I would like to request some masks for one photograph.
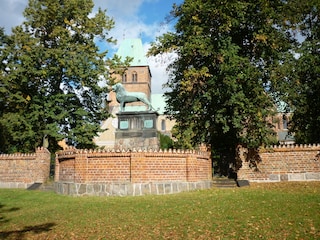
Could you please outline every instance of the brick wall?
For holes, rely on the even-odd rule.
[[[38,148],[35,153],[29,154],[0,154],[0,188],[26,188],[36,182],[41,183],[45,182],[49,178],[50,168],[50,153],[47,149],[43,148]]]
[[[246,161],[245,156],[247,150],[243,148],[240,151],[240,157],[242,162],[242,166],[238,171],[238,180],[248,180],[254,182],[290,181],[320,181],[320,144],[316,145],[291,145],[275,146],[267,148],[262,148],[259,150],[259,154],[261,161],[257,163],[256,167],[252,167],[248,161]]]
[[[197,188],[197,183],[202,182],[211,181],[212,177],[212,171],[210,154],[208,152],[184,151],[175,150],[173,151],[137,151],[119,152],[108,150],[80,150],[72,148],[57,153],[56,158],[55,180],[58,186],[57,192],[62,193],[68,192],[75,195],[79,195],[79,191],[87,194],[94,189],[100,189],[98,192],[103,188],[109,188],[115,184],[121,184],[117,188],[117,193],[114,195],[121,195],[120,191],[126,191],[133,188],[137,184],[147,184],[143,188],[150,188],[147,192],[155,191],[162,192],[152,183],[169,185],[172,187],[166,187],[171,189],[176,188],[177,192],[189,189],[190,186],[186,187],[181,185],[171,185],[173,183],[196,183],[190,188],[195,189],[204,187],[201,183]],[[141,185],[138,190],[141,192]],[[121,187],[128,190],[121,190]],[[80,190],[84,188],[87,190]]]
[[[212,176],[212,172],[210,154],[206,152],[184,151],[167,151],[149,152],[145,151],[125,152],[120,152],[104,150],[79,150],[71,148],[57,153],[56,162],[56,170],[55,181],[71,181],[81,183],[106,182],[137,182],[182,181],[189,181],[210,180]]]

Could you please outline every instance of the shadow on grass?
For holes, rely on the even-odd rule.
[[[3,214],[11,212],[20,210],[20,208],[14,207],[6,209],[5,206],[6,205],[0,204],[0,225],[9,221],[4,215],[3,217]]]
[[[0,231],[0,239],[7,239],[5,238],[14,239],[24,239],[24,235],[27,233],[32,232],[35,234],[51,231],[52,227],[56,225],[55,223],[44,223],[46,224],[42,224],[33,226],[26,226],[22,229],[20,230],[4,231]],[[20,210],[20,208],[14,207],[10,208],[6,208],[4,204],[0,204],[0,226],[5,223],[9,222],[11,220],[4,216],[4,215],[11,212]]]
[[[27,226],[20,230],[6,231],[4,231],[0,232],[0,239],[4,239],[8,238],[13,239],[24,239],[24,235],[27,233],[32,232],[36,234],[38,234],[44,232],[48,232],[52,230],[52,227],[56,225],[55,223],[44,223],[46,224],[42,224],[33,226]]]

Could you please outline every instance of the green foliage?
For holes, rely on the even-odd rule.
[[[288,83],[291,85],[292,90],[289,98],[294,107],[294,113],[291,124],[291,131],[295,133],[295,138],[298,143],[320,143],[320,51],[319,47],[320,31],[320,21],[319,17],[320,9],[320,5],[319,1],[307,1],[303,3],[294,0],[292,4],[292,9],[299,9],[299,12],[293,12],[292,19],[291,21],[296,21],[296,25],[303,39],[302,41],[295,50],[298,56],[294,61],[291,71],[293,74],[289,75]]]
[[[192,142],[192,138],[194,135],[194,134],[191,127],[189,127],[186,123],[185,128],[182,128],[181,125],[185,123],[180,123],[182,124],[176,125],[174,126],[171,131],[173,136],[175,140],[174,144],[174,148],[179,149],[194,149],[193,145],[191,144]]]
[[[24,12],[26,20],[22,25],[14,28],[11,35],[6,37],[4,41],[1,33],[2,46],[1,51],[1,60],[0,113],[0,136],[2,143],[0,147],[0,151],[7,152],[19,151],[24,152],[33,152],[34,148],[42,144],[43,135],[47,135],[50,143],[49,147],[51,151],[55,151],[58,147],[56,142],[62,139],[67,139],[67,143],[80,148],[89,148],[94,147],[92,140],[100,129],[100,122],[108,117],[108,113],[102,106],[107,91],[106,82],[111,80],[108,73],[108,65],[117,65],[119,59],[113,59],[105,60],[106,52],[100,53],[98,47],[95,42],[98,38],[111,44],[115,41],[108,36],[108,32],[114,25],[113,20],[106,16],[106,12],[100,9],[94,16],[90,16],[93,8],[93,1],[73,0],[64,1],[56,0],[30,0]],[[103,84],[98,83],[105,79]]]
[[[167,84],[173,91],[167,93],[167,113],[176,119],[177,125],[176,130],[178,138],[190,138],[190,143],[194,147],[203,142],[211,145],[214,155],[218,157],[219,164],[227,166],[235,160],[235,147],[240,144],[253,149],[265,144],[269,144],[274,134],[268,119],[274,114],[276,101],[271,93],[279,89],[274,87],[281,79],[276,77],[272,74],[289,52],[291,45],[294,41],[293,37],[283,24],[285,18],[283,12],[287,4],[283,1],[217,1],[187,0],[179,6],[175,5],[171,13],[172,17],[178,19],[175,28],[176,32],[164,34],[153,44],[149,54],[155,55],[167,52],[174,52],[177,56],[176,60],[169,66],[170,78]]]
[[[160,149],[172,149],[173,147],[173,143],[174,145],[173,141],[170,137],[159,132],[160,144]]]

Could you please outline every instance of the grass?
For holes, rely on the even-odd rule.
[[[253,184],[249,187],[232,189],[214,189],[183,193],[173,195],[130,197],[74,197],[59,195],[52,192],[31,191],[14,189],[0,189],[0,239],[141,239],[145,240],[150,239],[320,239],[320,182]]]

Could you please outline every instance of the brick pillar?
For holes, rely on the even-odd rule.
[[[59,164],[58,154],[56,152],[55,162],[55,166],[54,181],[57,182],[58,182],[60,178],[59,174],[60,168],[60,164],[59,166],[60,162]]]
[[[88,153],[87,151],[89,150],[79,150],[81,151],[77,153],[75,159],[75,168],[74,166],[75,171],[74,182],[77,183],[85,183],[89,180],[90,182],[90,179],[88,179],[88,159],[87,157]]]
[[[187,177],[187,181],[190,182],[197,181],[196,162],[197,160],[194,153],[192,155],[192,153],[187,155],[186,164],[186,168],[187,174],[186,172]]]
[[[36,169],[34,169],[35,173],[35,177],[34,181],[42,183],[48,180],[50,172],[50,152],[45,148],[41,147],[36,149],[36,165],[35,163]]]

